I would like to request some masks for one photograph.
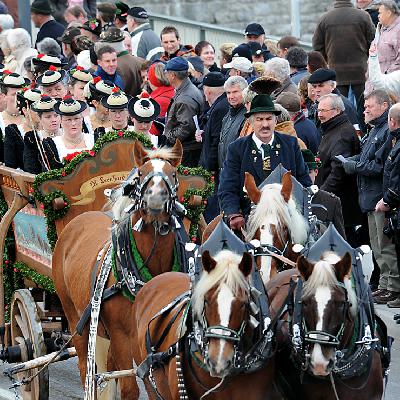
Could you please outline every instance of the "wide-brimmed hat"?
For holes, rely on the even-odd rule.
[[[105,108],[113,110],[118,109],[125,109],[129,106],[128,105],[130,99],[120,88],[116,87],[112,89],[112,93],[110,95],[106,96],[105,96],[101,99],[101,103]]]
[[[45,87],[57,84],[57,83],[62,81],[64,79],[66,72],[63,70],[59,70],[54,66],[50,66],[48,72],[47,70],[44,74],[37,78],[36,83],[41,86],[45,86]]]
[[[48,112],[54,111],[54,105],[58,102],[55,99],[47,95],[43,94],[40,99],[40,100],[32,104],[31,109],[35,112],[39,113]]]
[[[103,80],[99,77],[94,77],[93,80],[86,84],[84,88],[84,94],[85,98],[89,100],[94,97],[100,97],[107,96],[111,94],[113,89],[117,86],[111,81],[107,80]]]
[[[67,116],[73,116],[81,113],[87,108],[87,104],[85,102],[76,100],[69,96],[65,96],[62,100],[56,102],[54,106],[54,110],[57,114]]]
[[[52,65],[59,69],[63,66],[68,64],[66,63],[61,61],[58,57],[41,53],[39,53],[36,57],[32,58],[31,62],[32,62],[33,65],[38,65],[50,67]]]
[[[90,71],[80,66],[78,66],[68,71],[70,72],[69,73],[70,77],[78,81],[85,82],[85,83],[89,82],[93,80],[93,76],[90,72]]]
[[[100,36],[100,35],[102,31],[101,21],[98,19],[94,18],[86,21],[80,26],[80,28],[90,32],[98,36]]]
[[[18,103],[23,107],[27,105],[31,105],[35,102],[40,100],[41,96],[41,91],[38,89],[31,89],[26,87],[16,93],[17,103],[18,105]]]
[[[121,30],[118,28],[114,26],[110,26],[100,34],[100,38],[99,41],[102,42],[112,43],[124,41],[125,37]]]
[[[149,95],[147,92],[143,92],[139,97],[135,97],[131,99],[128,105],[128,109],[130,116],[134,118],[140,122],[150,122],[154,120],[159,116],[160,112],[160,105],[156,101],[149,97]]]
[[[265,94],[261,94],[255,96],[251,103],[250,109],[245,115],[247,118],[252,115],[258,113],[267,112],[272,113],[276,115],[280,115],[282,111],[276,110],[272,99],[269,95]]]
[[[31,82],[28,78],[24,78],[24,77],[17,73],[12,72],[8,70],[3,70],[3,74],[0,82],[3,86],[11,88],[22,88],[26,86],[29,86]]]
[[[62,36],[57,38],[58,41],[67,44],[71,44],[73,38],[81,34],[81,33],[80,29],[76,26],[71,26],[66,28]]]

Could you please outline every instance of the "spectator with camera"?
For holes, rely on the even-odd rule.
[[[389,108],[388,123],[390,131],[390,135],[388,139],[392,148],[386,161],[384,169],[383,188],[383,198],[376,204],[376,212],[385,212],[388,217],[388,224],[384,229],[384,233],[394,241],[397,258],[397,270],[396,266],[388,272],[388,279],[391,285],[392,290],[387,295],[388,300],[386,304],[392,308],[396,308],[400,307],[400,217],[399,213],[400,205],[400,177],[399,173],[400,169],[400,104],[398,103]]]

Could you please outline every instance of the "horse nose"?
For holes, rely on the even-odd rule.
[[[315,364],[311,363],[314,375],[319,376],[325,376],[329,375],[329,372],[327,368],[327,365],[318,363]]]
[[[212,376],[222,376],[226,375],[230,368],[232,364],[232,360],[221,360],[217,362],[209,358],[208,358],[206,362],[208,368]]]

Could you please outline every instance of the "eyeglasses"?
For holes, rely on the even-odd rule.
[[[325,113],[329,111],[336,110],[333,108],[331,109],[325,109],[327,110],[322,109],[318,109],[317,112],[318,113]]]

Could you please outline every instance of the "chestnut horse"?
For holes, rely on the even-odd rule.
[[[178,140],[172,149],[165,150],[145,151],[138,140],[134,147],[134,159],[138,169],[135,180],[136,184],[130,193],[117,199],[113,208],[114,217],[118,220],[122,218],[126,209],[133,205],[137,205],[136,210],[125,218],[131,218],[132,228],[141,218],[143,222],[141,229],[132,229],[132,235],[138,251],[152,277],[171,270],[174,262],[174,246],[175,234],[172,229],[160,233],[156,227],[169,226],[171,219],[171,211],[177,184],[177,173],[176,168],[180,163],[182,155],[182,146]],[[55,286],[69,324],[70,330],[74,332],[85,308],[89,304],[92,284],[92,274],[98,255],[102,249],[110,246],[112,219],[103,212],[87,212],[73,219],[60,234],[54,251],[52,269]],[[107,355],[111,364],[107,370],[116,369],[120,370],[132,368],[133,352],[132,348],[133,324],[127,321],[133,321],[133,303],[120,292],[102,304],[99,324],[98,335],[109,340],[109,351],[105,351],[102,363],[95,357],[99,372],[106,370]],[[74,335],[73,342],[78,354],[81,379],[85,383],[89,324],[85,325],[82,336]],[[122,399],[138,398],[139,394],[135,378],[124,378],[119,381]],[[105,287],[109,287],[117,282],[111,273]]]
[[[356,345],[353,338],[358,312],[358,303],[356,293],[350,278],[352,262],[350,254],[346,253],[341,259],[334,253],[328,252],[323,254],[320,261],[311,263],[301,255],[297,261],[298,270],[287,271],[274,277],[267,285],[268,294],[271,302],[271,309],[279,309],[288,293],[291,279],[301,278],[303,287],[293,302],[291,313],[282,317],[283,322],[280,334],[285,338],[286,345],[280,350],[277,369],[279,386],[287,399],[312,400],[366,400],[381,400],[383,392],[383,374],[380,355],[376,349],[366,349],[372,353],[369,361],[362,361],[351,366],[347,376],[342,375],[342,367],[348,362],[349,358],[341,360],[341,357],[350,357],[353,352],[360,350],[360,344]],[[293,321],[289,327],[287,320]]]
[[[165,336],[158,350],[168,353],[179,340],[180,345],[179,354],[180,359],[171,356],[164,359],[164,363],[153,369],[150,377],[154,382],[158,397],[167,400],[178,400],[183,398],[197,400],[202,398],[240,400],[282,399],[274,387],[274,358],[269,359],[260,369],[247,374],[241,373],[235,374],[237,359],[237,352],[246,351],[254,345],[252,341],[254,329],[250,323],[251,313],[250,301],[251,296],[250,275],[252,268],[252,256],[246,252],[241,256],[229,250],[222,250],[212,258],[206,249],[202,255],[203,271],[190,296],[191,281],[188,275],[172,272],[157,276],[145,285],[136,298],[134,306],[134,346],[135,360],[138,365],[144,361],[149,353],[149,337],[152,346]],[[203,333],[202,339],[198,339],[203,347],[194,352],[192,345],[188,340],[186,329],[192,334],[193,327],[199,326]],[[159,310],[165,310],[170,304],[175,305],[168,314],[161,314]],[[151,399],[156,394],[152,391],[148,393]],[[188,292],[186,299],[179,297]],[[185,300],[190,307],[185,307]],[[175,304],[174,299],[181,300]],[[186,322],[184,316],[189,314]]]

